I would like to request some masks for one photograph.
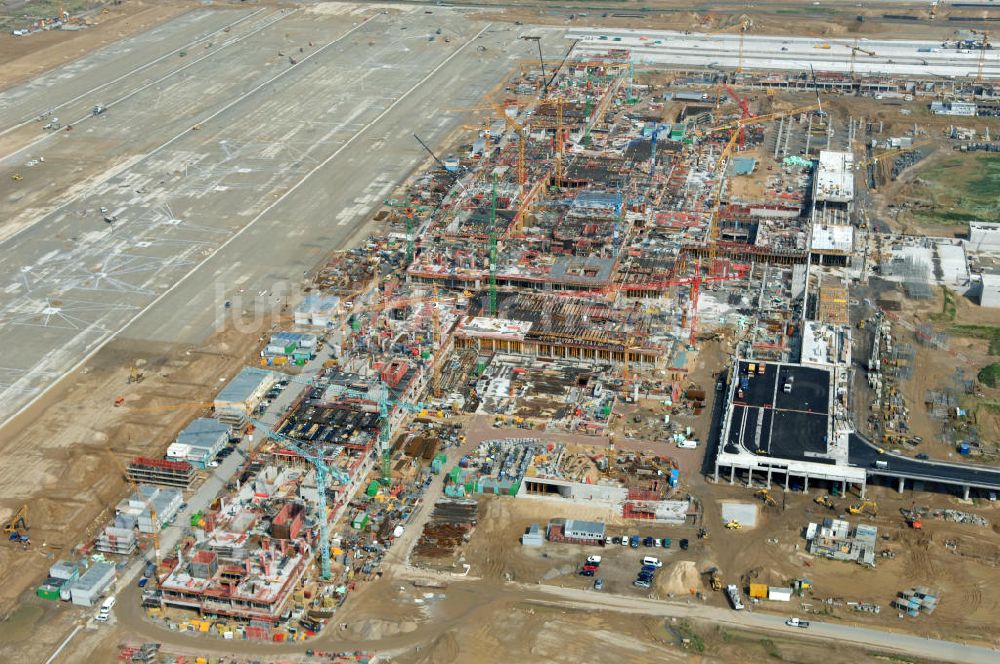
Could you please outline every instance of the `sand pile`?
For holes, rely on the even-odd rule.
[[[663,568],[657,576],[657,589],[660,594],[686,595],[704,590],[701,575],[693,561],[681,561],[670,566],[669,570]]]

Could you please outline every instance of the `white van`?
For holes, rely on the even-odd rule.
[[[107,622],[110,617],[110,613],[116,603],[116,598],[112,596],[106,599],[102,604],[96,617],[96,620],[102,622]]]
[[[677,447],[683,449],[696,449],[698,444],[696,439],[685,439],[677,442]]]
[[[642,565],[651,565],[657,568],[662,567],[662,563],[658,558],[650,556],[645,556],[642,560]]]

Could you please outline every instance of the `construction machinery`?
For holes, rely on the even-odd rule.
[[[18,173],[15,173],[11,175],[11,177],[12,181],[17,182],[23,180],[23,176]]]
[[[30,529],[28,522],[28,504],[23,504],[10,518],[4,528],[4,533],[7,534],[10,541],[25,544],[30,543],[30,537],[20,531],[26,531]]]
[[[350,477],[337,467],[328,465],[322,453],[306,443],[273,431],[270,427],[263,423],[254,421],[255,425],[260,427],[266,434],[270,438],[301,457],[316,469],[317,492],[318,503],[317,508],[320,530],[321,576],[325,581],[332,578],[330,552],[329,519],[326,494],[327,478],[331,476],[342,484],[346,484],[350,481]]]
[[[765,506],[776,506],[777,503],[771,495],[769,489],[764,488],[757,491],[754,495],[757,497],[761,498]]]
[[[824,496],[819,496],[814,499],[814,502],[831,510],[835,510],[836,508],[834,503],[829,495],[822,495]]]
[[[698,539],[707,539],[709,538],[709,534],[706,528],[699,528],[697,535]]]
[[[143,372],[139,370],[136,364],[130,364],[129,375],[127,382],[129,384],[136,384],[140,383],[144,380],[145,376]]]
[[[725,528],[732,530],[739,530],[742,528],[742,524],[736,520],[731,520],[725,524]]]
[[[723,583],[721,575],[719,570],[717,567],[713,567],[708,571],[710,578],[710,583],[712,590],[717,591],[721,591],[723,587]]]
[[[983,82],[984,69],[987,50],[993,48],[989,40],[990,35],[989,31],[978,31],[972,28],[971,32],[974,34],[980,34],[982,38],[981,45],[981,50],[977,67],[977,73],[975,81],[978,84]]]
[[[858,45],[858,40],[856,39],[854,44],[847,44],[839,43],[839,45],[850,49],[851,51],[849,73],[849,75],[852,81],[854,80],[856,54],[859,52],[863,53],[871,57],[875,57],[877,54],[873,51],[863,48]]]
[[[739,30],[739,38],[738,61],[736,71],[736,73],[742,73],[743,69],[744,49],[744,41],[746,32],[753,26],[752,19],[744,15],[741,22]]]
[[[862,502],[856,505],[849,506],[848,509],[849,513],[855,515],[864,513],[866,509],[873,516],[877,516],[878,512],[877,502],[870,500],[863,500]]]

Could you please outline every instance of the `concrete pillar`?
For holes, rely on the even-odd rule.
[[[898,488],[898,493],[902,493],[904,492],[905,484],[905,479],[901,477],[900,479],[899,477]]]
[[[730,469],[730,485],[733,485],[735,482],[735,467],[733,464]]]
[[[807,494],[809,490],[809,479],[807,474],[804,475],[803,494]]]
[[[786,477],[784,490],[787,492],[789,490],[790,474],[786,469],[786,474],[785,472]]]
[[[717,462],[716,462],[715,466],[714,479],[717,484],[719,480],[719,466]]]
[[[770,488],[772,479],[772,468],[768,466],[767,475],[767,487]]]
[[[843,480],[841,484],[841,496],[846,496],[847,490],[847,484],[846,480]]]
[[[750,488],[754,485],[752,485],[753,470],[752,466],[747,469],[748,472],[747,487]]]
[[[860,488],[860,498],[863,499],[865,498],[866,488],[866,482],[862,482]]]
[[[963,487],[964,494],[963,495],[964,500],[968,501],[970,498],[970,486],[967,485]]]

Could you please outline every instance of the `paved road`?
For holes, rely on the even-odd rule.
[[[582,52],[600,52],[612,47],[629,49],[634,63],[708,65],[731,68],[737,66],[740,43],[739,34],[709,34],[637,29],[579,27],[568,31],[567,38],[581,40],[576,49]],[[877,55],[858,54],[853,60],[854,72],[900,75],[934,75],[956,77],[976,76],[981,52],[941,48],[941,41],[865,39],[859,45]],[[759,35],[747,34],[744,40],[743,65],[750,69],[769,69],[808,72],[811,66],[819,71],[849,72],[852,66],[851,51],[853,40]],[[1000,54],[994,49],[987,52],[982,74],[987,78],[1000,78]]]
[[[869,475],[894,478],[902,477],[930,482],[939,482],[998,490],[1000,490],[1000,469],[966,464],[949,463],[932,460],[918,460],[889,453],[879,454],[878,447],[857,434],[850,437],[850,447],[849,460],[852,465],[866,468]],[[873,466],[876,460],[886,461],[888,465],[887,469],[878,469]]]

